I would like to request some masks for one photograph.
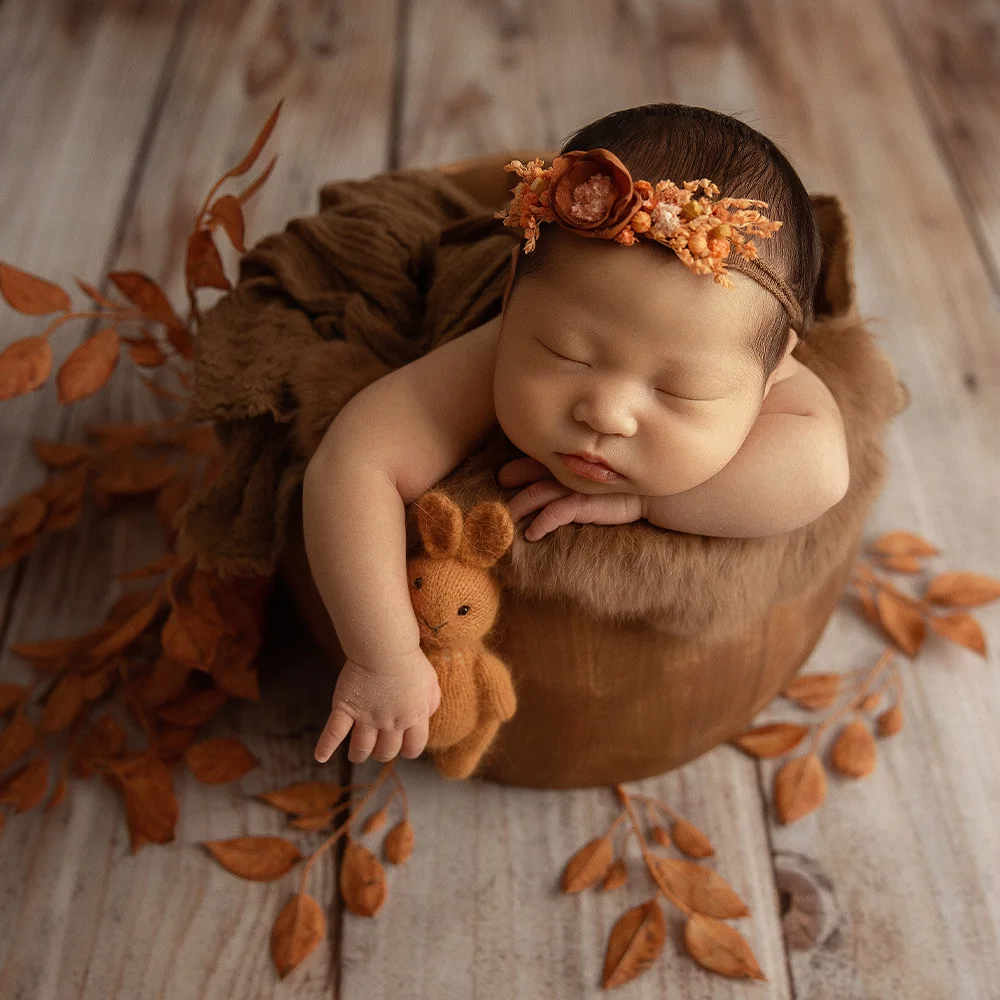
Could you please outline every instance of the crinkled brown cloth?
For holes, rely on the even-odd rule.
[[[286,540],[286,522],[307,462],[332,418],[354,393],[378,377],[481,324],[499,312],[512,252],[522,235],[492,216],[498,206],[481,203],[442,171],[397,170],[364,180],[335,181],[321,188],[319,213],[290,221],[284,232],[267,236],[241,258],[239,284],[205,314],[198,340],[192,419],[214,421],[225,451],[223,473],[181,512],[181,545],[222,574],[273,572]],[[642,521],[616,526],[567,524],[538,542],[525,542],[521,529],[495,568],[502,586],[525,598],[568,600],[594,618],[629,620],[677,635],[707,638],[732,633],[749,620],[762,618],[772,604],[813,589],[818,569],[844,561],[887,471],[881,443],[885,421],[905,407],[908,395],[855,311],[850,224],[835,195],[812,195],[825,245],[815,324],[794,355],[823,379],[841,407],[848,436],[852,485],[842,501],[810,525],[778,536],[745,539],[697,536],[663,529]],[[494,476],[501,464],[520,454],[497,425],[479,449],[439,484],[466,510],[479,499],[509,499],[517,490],[499,491]],[[416,522],[407,506],[407,525],[412,555]]]

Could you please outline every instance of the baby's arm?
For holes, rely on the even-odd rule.
[[[643,497],[643,517],[658,526],[682,532],[724,537],[751,537],[780,534],[809,524],[844,497],[850,481],[845,432],[839,408],[825,384],[808,367],[801,365],[794,375],[774,384],[755,423],[739,451],[722,470],[703,483],[681,493],[659,497]]]

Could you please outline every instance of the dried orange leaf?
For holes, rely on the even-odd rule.
[[[986,638],[977,620],[966,612],[956,612],[938,616],[932,614],[929,619],[931,627],[942,636],[979,654],[983,657],[987,656]]]
[[[602,890],[607,891],[616,888],[627,883],[628,876],[628,871],[626,861],[622,858],[617,858],[609,869],[602,883]]]
[[[670,847],[672,843],[669,833],[662,825],[657,824],[652,827],[650,834],[653,840],[660,845],[666,847]]]
[[[265,183],[275,164],[278,154],[276,154],[271,160],[263,172],[242,192],[237,196],[240,203],[243,204]]]
[[[109,758],[120,755],[127,741],[127,733],[109,711],[92,722],[85,735],[72,757],[72,772],[75,777],[87,778],[94,774],[99,763]]]
[[[121,762],[111,761],[105,774],[123,790],[133,855],[147,843],[167,843],[174,839],[179,809],[174,792],[171,774],[166,764],[154,754],[147,751],[137,758]]]
[[[110,272],[108,277],[125,296],[142,311],[145,318],[162,323],[169,328],[184,328],[184,324],[171,305],[168,298],[158,283],[146,274],[136,271]]]
[[[388,802],[383,807],[368,817],[362,828],[362,832],[365,834],[379,830],[385,825],[388,811]]]
[[[302,815],[313,814],[333,808],[346,790],[344,787],[328,781],[312,780],[295,783],[270,792],[258,793],[257,798],[287,813]]]
[[[903,726],[903,714],[900,705],[893,705],[876,718],[876,722],[877,732],[880,737],[892,736],[901,730]]]
[[[683,819],[679,819],[674,823],[672,828],[673,838],[677,848],[690,857],[703,858],[714,855],[714,849],[708,837],[695,825]]]
[[[12,398],[36,390],[45,383],[51,372],[54,354],[47,338],[43,336],[32,336],[12,342],[0,355],[0,400]]]
[[[209,229],[199,229],[192,233],[188,241],[186,265],[188,280],[194,288],[209,287],[229,290],[231,285],[224,272],[223,264]]]
[[[874,692],[865,696],[860,702],[858,707],[861,712],[869,713],[875,711],[881,703],[883,695],[879,692]]]
[[[67,292],[60,286],[30,273],[0,262],[0,293],[8,304],[14,309],[24,314],[33,315],[45,315],[59,311],[69,311],[72,307],[72,302]]]
[[[141,367],[158,367],[166,362],[166,356],[155,341],[143,339],[137,342],[128,340],[128,353],[133,363]]]
[[[780,756],[795,748],[809,732],[809,726],[785,722],[777,722],[756,727],[745,732],[734,739],[733,743],[750,755],[760,758],[772,758]]]
[[[685,925],[684,935],[685,945],[692,958],[705,968],[723,975],[767,981],[746,939],[732,927],[712,917],[696,913],[689,917]]]
[[[855,718],[843,727],[832,747],[831,763],[835,770],[847,776],[858,778],[870,775],[876,767],[876,746],[874,738],[866,723],[861,719]]]
[[[44,796],[48,786],[51,757],[47,754],[41,754],[13,775],[0,788],[0,803],[11,803],[16,805],[18,812],[23,812],[37,805]]]
[[[939,549],[918,535],[904,531],[894,531],[880,536],[869,548],[873,551],[887,556],[926,556],[939,554]]]
[[[177,566],[178,557],[175,552],[168,552],[162,557],[135,569],[118,574],[118,580],[131,580],[144,578],[162,573]]]
[[[79,673],[67,673],[56,683],[45,702],[39,724],[39,732],[46,733],[61,731],[69,727],[81,711],[84,702],[83,691],[84,680]]]
[[[925,600],[942,605],[964,607],[976,606],[988,603],[1000,597],[1000,581],[985,575],[968,572],[947,572],[934,577],[929,583],[925,596]]]
[[[666,921],[656,896],[651,899],[629,910],[620,917],[609,934],[601,984],[603,988],[615,988],[635,978],[647,970],[661,954],[666,937]]]
[[[248,152],[238,165],[226,172],[222,179],[243,175],[252,167],[270,136],[273,130],[280,112],[283,102],[283,97],[272,111]]]
[[[36,729],[34,723],[20,710],[0,733],[0,773],[29,752],[35,744],[36,736]]]
[[[39,535],[35,535],[17,540],[0,550],[0,569],[14,564],[35,548]]]
[[[346,845],[340,871],[339,882],[342,898],[347,909],[359,916],[374,916],[383,904],[387,893],[384,869],[378,859],[363,843],[352,839]]]
[[[241,253],[245,253],[244,238],[244,219],[240,201],[235,196],[227,194],[219,198],[210,208],[210,217],[221,223],[235,249]]]
[[[48,505],[42,498],[35,494],[30,493],[22,496],[12,504],[6,519],[3,524],[4,532],[9,539],[17,539],[29,537],[35,533],[45,520],[48,510]]]
[[[881,623],[887,634],[903,652],[912,657],[918,653],[923,643],[926,632],[926,625],[924,617],[920,612],[898,595],[884,588],[879,590],[876,596],[876,603]]]
[[[613,846],[612,839],[608,834],[588,842],[573,855],[567,863],[562,876],[562,890],[569,893],[582,891],[594,885],[604,877],[613,861]]]
[[[294,828],[307,831],[314,831],[322,829],[329,825],[332,821],[335,815],[335,811],[329,810],[324,812],[291,818],[287,823]]]
[[[282,979],[309,955],[326,935],[326,922],[322,909],[314,898],[303,892],[292,897],[282,909],[274,924],[271,937],[271,955],[279,975]]]
[[[121,304],[112,300],[107,297],[97,288],[93,285],[79,278],[75,278],[76,283],[84,293],[96,301],[112,310],[117,310],[121,309]]]
[[[829,707],[841,691],[843,680],[842,675],[835,673],[820,673],[797,676],[782,689],[783,695],[808,709],[815,710]]]
[[[879,618],[874,596],[873,586],[862,583],[858,585],[858,595],[864,615],[869,622],[874,625],[879,625]]]
[[[409,821],[404,819],[398,823],[389,831],[383,843],[383,851],[385,859],[391,863],[396,865],[404,863],[412,854],[414,843],[414,833],[413,828]]]
[[[0,714],[7,712],[18,704],[25,696],[28,692],[28,687],[24,685],[6,682],[0,682]]]
[[[184,751],[193,744],[198,734],[197,727],[165,725],[160,728],[157,734],[155,745],[157,755],[166,762],[172,764],[178,761],[182,756]]]
[[[59,403],[74,402],[94,394],[108,382],[118,363],[120,344],[116,328],[109,327],[93,335],[73,350],[60,367],[57,379]]]
[[[663,857],[651,854],[649,862],[652,876],[666,897],[686,911],[691,910],[719,918],[745,916],[750,912],[743,900],[719,873],[691,861]]]
[[[881,556],[879,563],[882,568],[899,572],[911,574],[916,574],[922,572],[924,567],[916,556],[906,555]]]
[[[64,442],[51,442],[33,438],[32,443],[37,456],[43,463],[51,468],[66,468],[92,459],[97,455],[94,448],[85,444]]]
[[[272,881],[285,875],[302,856],[296,845],[287,839],[275,836],[245,836],[222,840],[203,841],[203,845],[228,871],[245,879],[256,881]]]
[[[184,755],[186,763],[194,776],[200,781],[211,784],[228,782],[238,779],[260,764],[259,761],[245,746],[240,740],[230,737],[224,737],[204,741],[188,748]]]
[[[774,794],[776,810],[782,823],[790,823],[817,809],[825,799],[827,787],[826,776],[821,760],[815,753],[809,753],[789,761],[781,767],[775,776]]]
[[[195,692],[160,707],[157,712],[159,718],[176,726],[195,727],[202,725],[214,717],[229,699],[229,695],[225,692],[213,688]]]
[[[152,598],[120,624],[105,638],[90,650],[90,655],[99,659],[110,656],[123,650],[142,635],[155,619],[166,602],[165,594],[163,588],[159,587]]]

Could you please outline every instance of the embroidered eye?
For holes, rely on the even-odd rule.
[[[458,615],[466,615],[470,610],[470,606],[466,605],[462,605],[458,610]]]
[[[417,577],[414,581],[414,586],[416,589],[420,589],[422,585],[422,577]]]

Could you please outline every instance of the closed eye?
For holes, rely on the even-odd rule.
[[[544,343],[536,337],[534,339],[549,352],[559,358],[581,364],[587,364],[584,362],[577,361],[560,354]]]

